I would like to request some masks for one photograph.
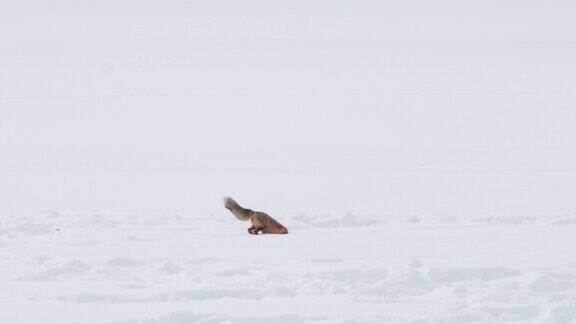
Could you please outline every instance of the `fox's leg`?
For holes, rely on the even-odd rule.
[[[247,229],[248,231],[248,233],[252,234],[256,234],[253,232],[255,228],[255,226],[252,226]]]
[[[265,229],[267,228],[261,227],[263,228],[258,228],[253,231],[254,234],[259,235],[260,233],[262,234],[266,234],[269,232]]]

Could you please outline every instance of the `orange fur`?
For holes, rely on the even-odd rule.
[[[251,221],[252,226],[247,229],[250,234],[258,235],[260,232],[264,234],[288,234],[288,229],[266,213],[244,208],[231,198],[226,196],[224,199],[224,206],[233,213],[234,216],[243,221]]]

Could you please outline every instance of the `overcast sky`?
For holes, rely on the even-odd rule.
[[[575,150],[576,100],[576,22],[573,18],[574,5],[566,1],[487,1],[471,7],[459,1],[440,1],[431,6],[428,1],[253,1],[240,3],[233,1],[117,1],[85,2],[83,10],[75,3],[60,0],[46,3],[9,1],[0,3],[0,206],[3,213],[29,209],[130,210],[219,213],[220,196],[230,194],[247,203],[278,212],[346,212],[408,214],[438,210],[466,214],[570,213],[576,210],[571,194],[576,188]]]

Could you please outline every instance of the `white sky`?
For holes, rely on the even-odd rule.
[[[571,213],[576,210],[571,194],[576,188],[575,150],[576,100],[576,20],[572,19],[576,6],[568,1],[488,1],[472,7],[460,1],[410,1],[247,1],[103,1],[96,3],[59,0],[51,3],[7,1],[0,5],[0,211],[9,212],[26,209],[139,210],[220,212],[219,196],[230,194],[255,206],[278,212],[347,212],[408,214],[438,210],[463,214]]]

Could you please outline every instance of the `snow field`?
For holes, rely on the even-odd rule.
[[[574,217],[533,217],[463,220],[444,213],[432,213],[415,217],[398,217],[345,215],[341,217],[296,215],[279,219],[288,225],[292,233],[285,236],[250,236],[239,222],[225,212],[215,216],[65,213],[59,212],[36,212],[3,216],[0,222],[0,272],[1,302],[0,322],[15,323],[47,322],[54,323],[363,323],[401,322],[428,323],[498,322],[568,323],[576,318],[576,251],[573,243]]]

